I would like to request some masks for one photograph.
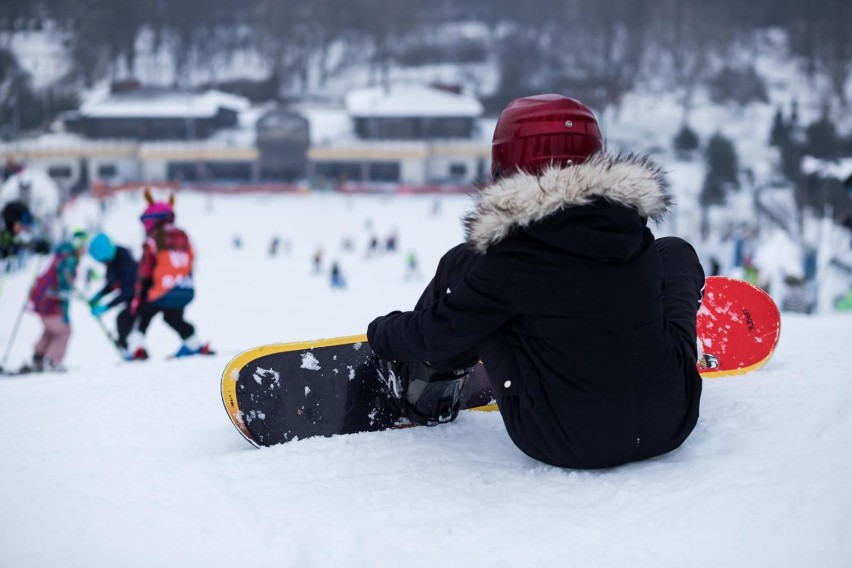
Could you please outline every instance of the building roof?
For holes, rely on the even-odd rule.
[[[101,99],[83,104],[78,112],[81,117],[94,118],[209,118],[214,116],[223,108],[238,112],[249,108],[250,104],[247,98],[215,90],[201,92],[183,91],[150,87],[143,87],[132,91],[111,94]]]
[[[353,90],[347,93],[345,100],[346,109],[350,116],[357,118],[372,117],[464,117],[475,118],[482,115],[483,107],[478,100],[470,96],[455,93],[425,85],[407,84],[393,84],[388,87],[379,86]]]

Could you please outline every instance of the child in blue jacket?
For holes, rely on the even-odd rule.
[[[106,265],[106,281],[102,289],[90,298],[89,303],[93,317],[99,317],[111,308],[122,306],[116,320],[117,332],[115,343],[124,353],[127,349],[127,338],[131,331],[135,319],[131,312],[130,304],[134,296],[137,271],[138,264],[128,249],[115,243],[104,233],[99,233],[92,240],[89,246],[89,253],[92,258]],[[114,294],[108,301],[101,303],[102,300],[110,294]]]

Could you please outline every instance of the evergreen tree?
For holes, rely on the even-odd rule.
[[[700,142],[698,135],[690,128],[688,124],[684,124],[674,139],[673,146],[679,157],[689,157],[693,152],[699,148]]]
[[[788,124],[785,122],[781,108],[779,107],[776,111],[770,133],[770,145],[781,148],[790,142],[790,133]]]
[[[799,180],[801,172],[801,150],[797,144],[791,140],[780,148],[781,152],[781,166],[782,174],[789,180],[795,182]]]
[[[732,142],[717,132],[709,141],[706,151],[707,172],[701,196],[701,202],[704,206],[724,204],[728,187],[739,187],[738,176],[738,157]]]
[[[835,158],[842,153],[842,141],[837,132],[834,124],[828,116],[827,111],[821,118],[808,126],[805,130],[806,138],[804,152],[817,158],[826,159],[831,159]]]

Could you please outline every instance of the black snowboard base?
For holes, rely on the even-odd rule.
[[[377,431],[412,425],[389,404],[383,385],[371,361],[372,353],[365,335],[321,340],[260,346],[237,355],[224,369],[221,384],[222,398],[230,419],[241,434],[256,447],[273,445],[311,437]],[[481,363],[472,372],[462,392],[462,408],[482,407],[493,403],[491,391]]]

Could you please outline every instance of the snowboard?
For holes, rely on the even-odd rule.
[[[697,314],[697,335],[703,354],[699,357],[698,366],[699,372],[703,378],[714,378],[743,374],[760,368],[767,363],[774,352],[780,337],[781,318],[779,310],[773,299],[761,289],[745,281],[723,276],[709,276],[706,280],[703,302]]]
[[[412,426],[390,403],[386,395],[387,389],[382,383],[371,361],[372,353],[365,334],[312,341],[266,345],[243,351],[226,366],[221,378],[221,394],[226,409],[234,425],[247,441],[257,447],[269,446],[304,438],[375,431]],[[462,409],[487,408],[494,403],[482,363],[472,371],[462,391]]]
[[[372,352],[364,335],[260,346],[240,353],[226,366],[221,379],[221,396],[231,421],[246,440],[257,447],[274,445],[305,438],[385,430],[412,425],[390,405],[385,394],[388,390],[381,382],[371,362]],[[769,360],[778,342],[780,331],[780,315],[774,301],[762,290],[744,281],[725,277],[708,277],[702,304],[697,315],[697,334],[704,352],[698,363],[699,374],[706,378],[741,374],[760,368]],[[475,367],[462,392],[462,409],[496,409],[484,368],[481,363]]]

